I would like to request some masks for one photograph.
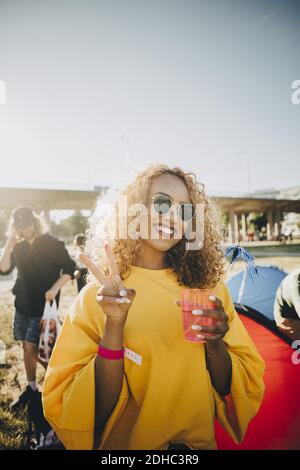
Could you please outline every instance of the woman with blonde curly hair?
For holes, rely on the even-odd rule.
[[[223,255],[220,248],[221,236],[218,208],[205,195],[204,186],[198,183],[194,174],[162,165],[151,165],[121,192],[116,192],[113,199],[110,193],[100,199],[91,218],[87,238],[87,254],[80,256],[90,271],[90,281],[75,300],[66,318],[49,364],[43,391],[44,412],[67,449],[161,449],[187,448],[194,449],[215,449],[214,421],[216,417],[236,442],[242,442],[249,422],[258,410],[263,396],[263,375],[264,365],[235,311],[228,289],[222,280],[223,268]],[[209,310],[193,310],[194,315],[205,315],[215,320],[213,326],[197,327],[197,342],[185,341],[179,300],[181,291],[188,288],[213,289],[215,295],[211,297],[214,307]]]

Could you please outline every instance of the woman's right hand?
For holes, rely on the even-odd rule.
[[[7,238],[7,243],[11,249],[12,248],[13,248],[17,242],[18,240],[18,234],[16,229],[14,225],[12,225],[9,231]]]
[[[79,255],[80,260],[84,263],[89,270],[96,278],[100,282],[101,286],[97,293],[97,301],[105,314],[107,319],[112,323],[118,325],[124,325],[126,321],[128,313],[136,294],[135,289],[126,289],[120,276],[116,260],[109,244],[105,244],[105,250],[109,265],[110,271],[109,275],[106,275],[87,255],[83,254]]]

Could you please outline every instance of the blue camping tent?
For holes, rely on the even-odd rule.
[[[293,350],[291,346],[292,340],[278,329],[273,317],[273,305],[277,289],[287,273],[273,266],[257,266],[259,272],[258,277],[253,280],[247,275],[243,294],[240,299],[239,292],[244,280],[244,271],[240,272],[230,279],[227,284],[232,295],[236,310],[248,333],[251,337],[265,363],[265,372],[264,376],[265,388],[265,395],[259,411],[250,423],[244,440],[240,445],[234,442],[217,421],[215,427],[217,445],[219,449],[231,450],[235,449],[260,450],[300,450],[300,410],[299,405],[300,383],[299,365],[293,363],[291,359]],[[280,404],[276,408],[276,413],[274,413],[274,404]]]
[[[273,266],[257,266],[258,270],[258,277],[254,277],[253,282],[247,274],[245,285],[243,291],[242,296],[239,296],[239,292],[243,281],[244,270],[239,272],[228,281],[227,284],[232,296],[234,303],[238,303],[255,310],[265,316],[270,320],[274,321],[273,308],[276,292],[281,282],[287,274],[285,271]]]

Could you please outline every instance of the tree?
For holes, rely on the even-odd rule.
[[[228,233],[229,215],[228,212],[222,212],[221,215],[221,228],[223,236],[224,237],[225,237],[229,234]]]
[[[58,224],[52,221],[51,224],[51,233],[59,238],[66,238],[71,239],[77,234],[86,232],[88,221],[88,217],[84,216],[80,211],[76,210],[72,215],[67,218],[62,220]]]

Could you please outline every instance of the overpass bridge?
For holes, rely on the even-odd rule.
[[[300,199],[269,198],[257,197],[211,196],[223,212],[228,214],[229,218],[228,231],[229,238],[232,242],[237,240],[240,233],[244,239],[246,239],[247,229],[247,216],[252,212],[261,212],[266,214],[267,218],[267,237],[269,241],[280,235],[281,225],[283,218],[283,213],[293,212],[294,213],[300,213]],[[45,189],[29,188],[11,188],[13,187],[0,188],[0,209],[13,210],[16,206],[25,205],[31,207],[37,212],[44,212],[46,219],[49,219],[49,210],[92,210],[95,204],[96,198],[107,188],[103,186],[90,190]]]

